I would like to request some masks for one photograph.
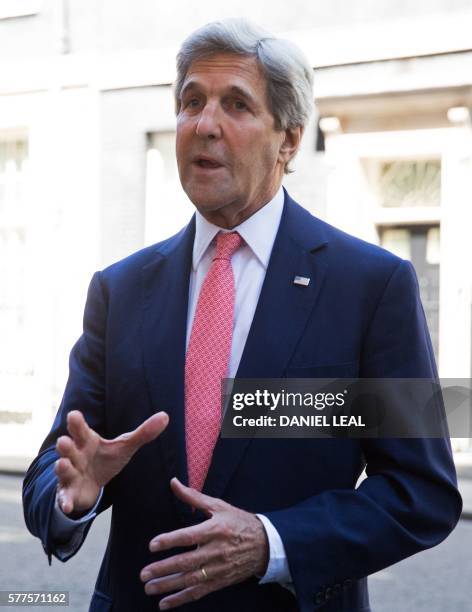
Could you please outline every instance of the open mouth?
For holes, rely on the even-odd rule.
[[[218,163],[218,162],[206,159],[200,158],[202,159],[197,159],[195,162],[198,167],[202,168],[211,169],[215,169],[223,167],[222,164]]]

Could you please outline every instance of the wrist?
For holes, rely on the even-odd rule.
[[[74,509],[73,511],[68,514],[63,513],[70,519],[73,520],[78,520],[89,514],[93,507],[93,505],[86,509],[80,510],[78,510]]]
[[[263,578],[267,571],[269,560],[270,555],[269,554],[269,543],[265,527],[261,520],[255,515],[254,515],[258,522],[260,529],[258,530],[260,534],[260,545],[257,547],[261,554],[254,572],[255,576],[259,579]]]

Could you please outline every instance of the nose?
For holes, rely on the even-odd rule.
[[[219,111],[217,105],[212,103],[207,103],[203,108],[198,119],[196,129],[196,134],[202,138],[207,139],[215,139],[221,137],[221,129]]]

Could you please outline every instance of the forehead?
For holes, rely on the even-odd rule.
[[[186,74],[183,85],[182,90],[190,86],[201,87],[209,86],[225,88],[234,86],[241,87],[248,89],[254,94],[265,95],[266,89],[266,79],[256,58],[227,53],[219,53],[192,62]]]

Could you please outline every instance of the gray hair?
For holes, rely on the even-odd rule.
[[[274,119],[275,129],[280,130],[306,126],[313,108],[313,72],[307,60],[299,48],[287,40],[275,37],[264,29],[242,18],[232,18],[207,24],[193,32],[182,44],[177,56],[177,76],[174,89],[176,112],[180,111],[180,95],[185,78],[190,66],[194,61],[219,53],[232,53],[256,58],[267,80],[267,102]]]

